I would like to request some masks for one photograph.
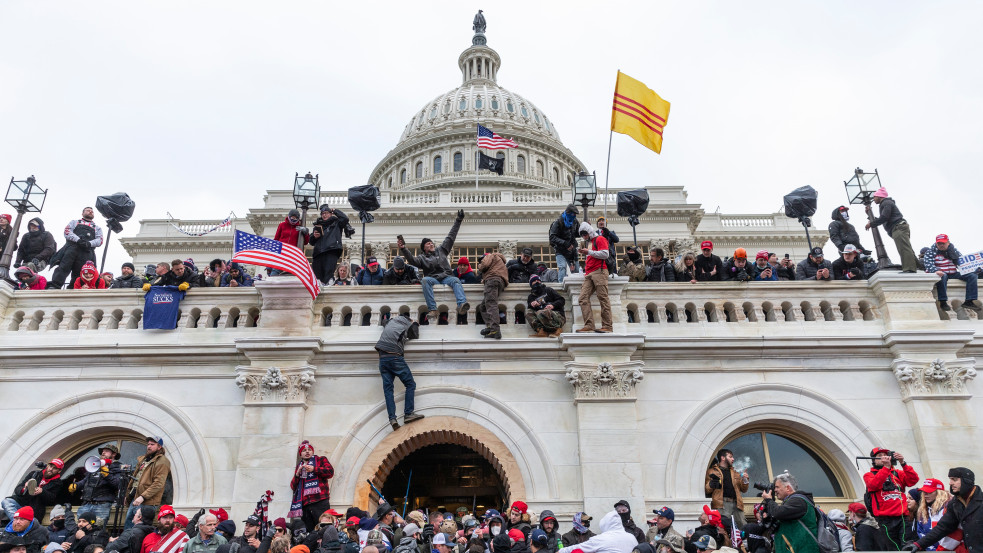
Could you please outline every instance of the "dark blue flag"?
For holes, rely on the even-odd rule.
[[[186,294],[175,286],[153,286],[145,297],[145,307],[143,317],[143,329],[175,329],[177,324],[180,302]]]

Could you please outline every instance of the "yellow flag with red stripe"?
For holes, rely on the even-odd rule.
[[[661,153],[664,127],[667,123],[671,105],[643,83],[619,71],[617,77],[613,106],[611,125],[611,131],[630,136],[639,143],[657,153]]]

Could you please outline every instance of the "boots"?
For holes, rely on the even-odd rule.
[[[539,329],[535,334],[530,334],[529,337],[544,338],[549,337],[549,335],[543,329]]]

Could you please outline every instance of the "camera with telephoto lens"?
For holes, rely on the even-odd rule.
[[[34,463],[35,467],[39,469],[43,469],[46,467],[46,463],[45,463],[41,461],[38,461]]]
[[[763,493],[768,492],[766,493],[773,494],[774,490],[774,483],[763,484],[758,482],[753,483],[753,487],[761,492],[757,494],[758,497],[762,497]]]

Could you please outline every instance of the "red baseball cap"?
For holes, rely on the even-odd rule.
[[[521,543],[525,543],[525,537],[521,530],[514,528],[508,531],[508,536],[517,542]]]
[[[158,514],[157,519],[159,520],[163,517],[169,515],[174,515],[176,514],[172,506],[168,505],[162,505]]]
[[[58,468],[59,469],[64,469],[65,464],[63,460],[59,458],[54,458],[48,463]]]
[[[511,506],[511,508],[516,510],[522,513],[526,513],[528,509],[527,504],[521,501],[515,501]]]
[[[922,485],[919,489],[924,493],[930,493],[934,492],[938,490],[945,490],[945,486],[939,479],[929,478],[925,479]]]
[[[937,243],[940,242],[947,242],[949,241],[949,237],[945,234],[940,234],[936,236],[935,240]]]
[[[329,509],[325,511],[321,514],[327,514],[333,516],[338,517],[342,516],[342,514],[333,509]]]
[[[175,523],[184,529],[190,523],[187,517],[181,514],[177,514],[175,517]]]
[[[703,241],[701,244],[701,250],[704,249],[713,249],[713,245],[712,241],[706,240],[708,241]]]
[[[359,525],[360,519],[356,516],[352,516],[347,519],[345,525],[347,527],[356,527]]]
[[[709,506],[705,505],[703,507],[703,511],[708,517],[711,524],[718,527],[723,528],[722,518],[718,510],[712,509]]]
[[[890,454],[891,452],[890,450],[882,447],[874,447],[871,451],[871,457],[875,457],[880,454],[882,453],[886,453]]]
[[[847,511],[852,512],[862,516],[866,516],[867,510],[864,504],[857,502],[849,504]]]

